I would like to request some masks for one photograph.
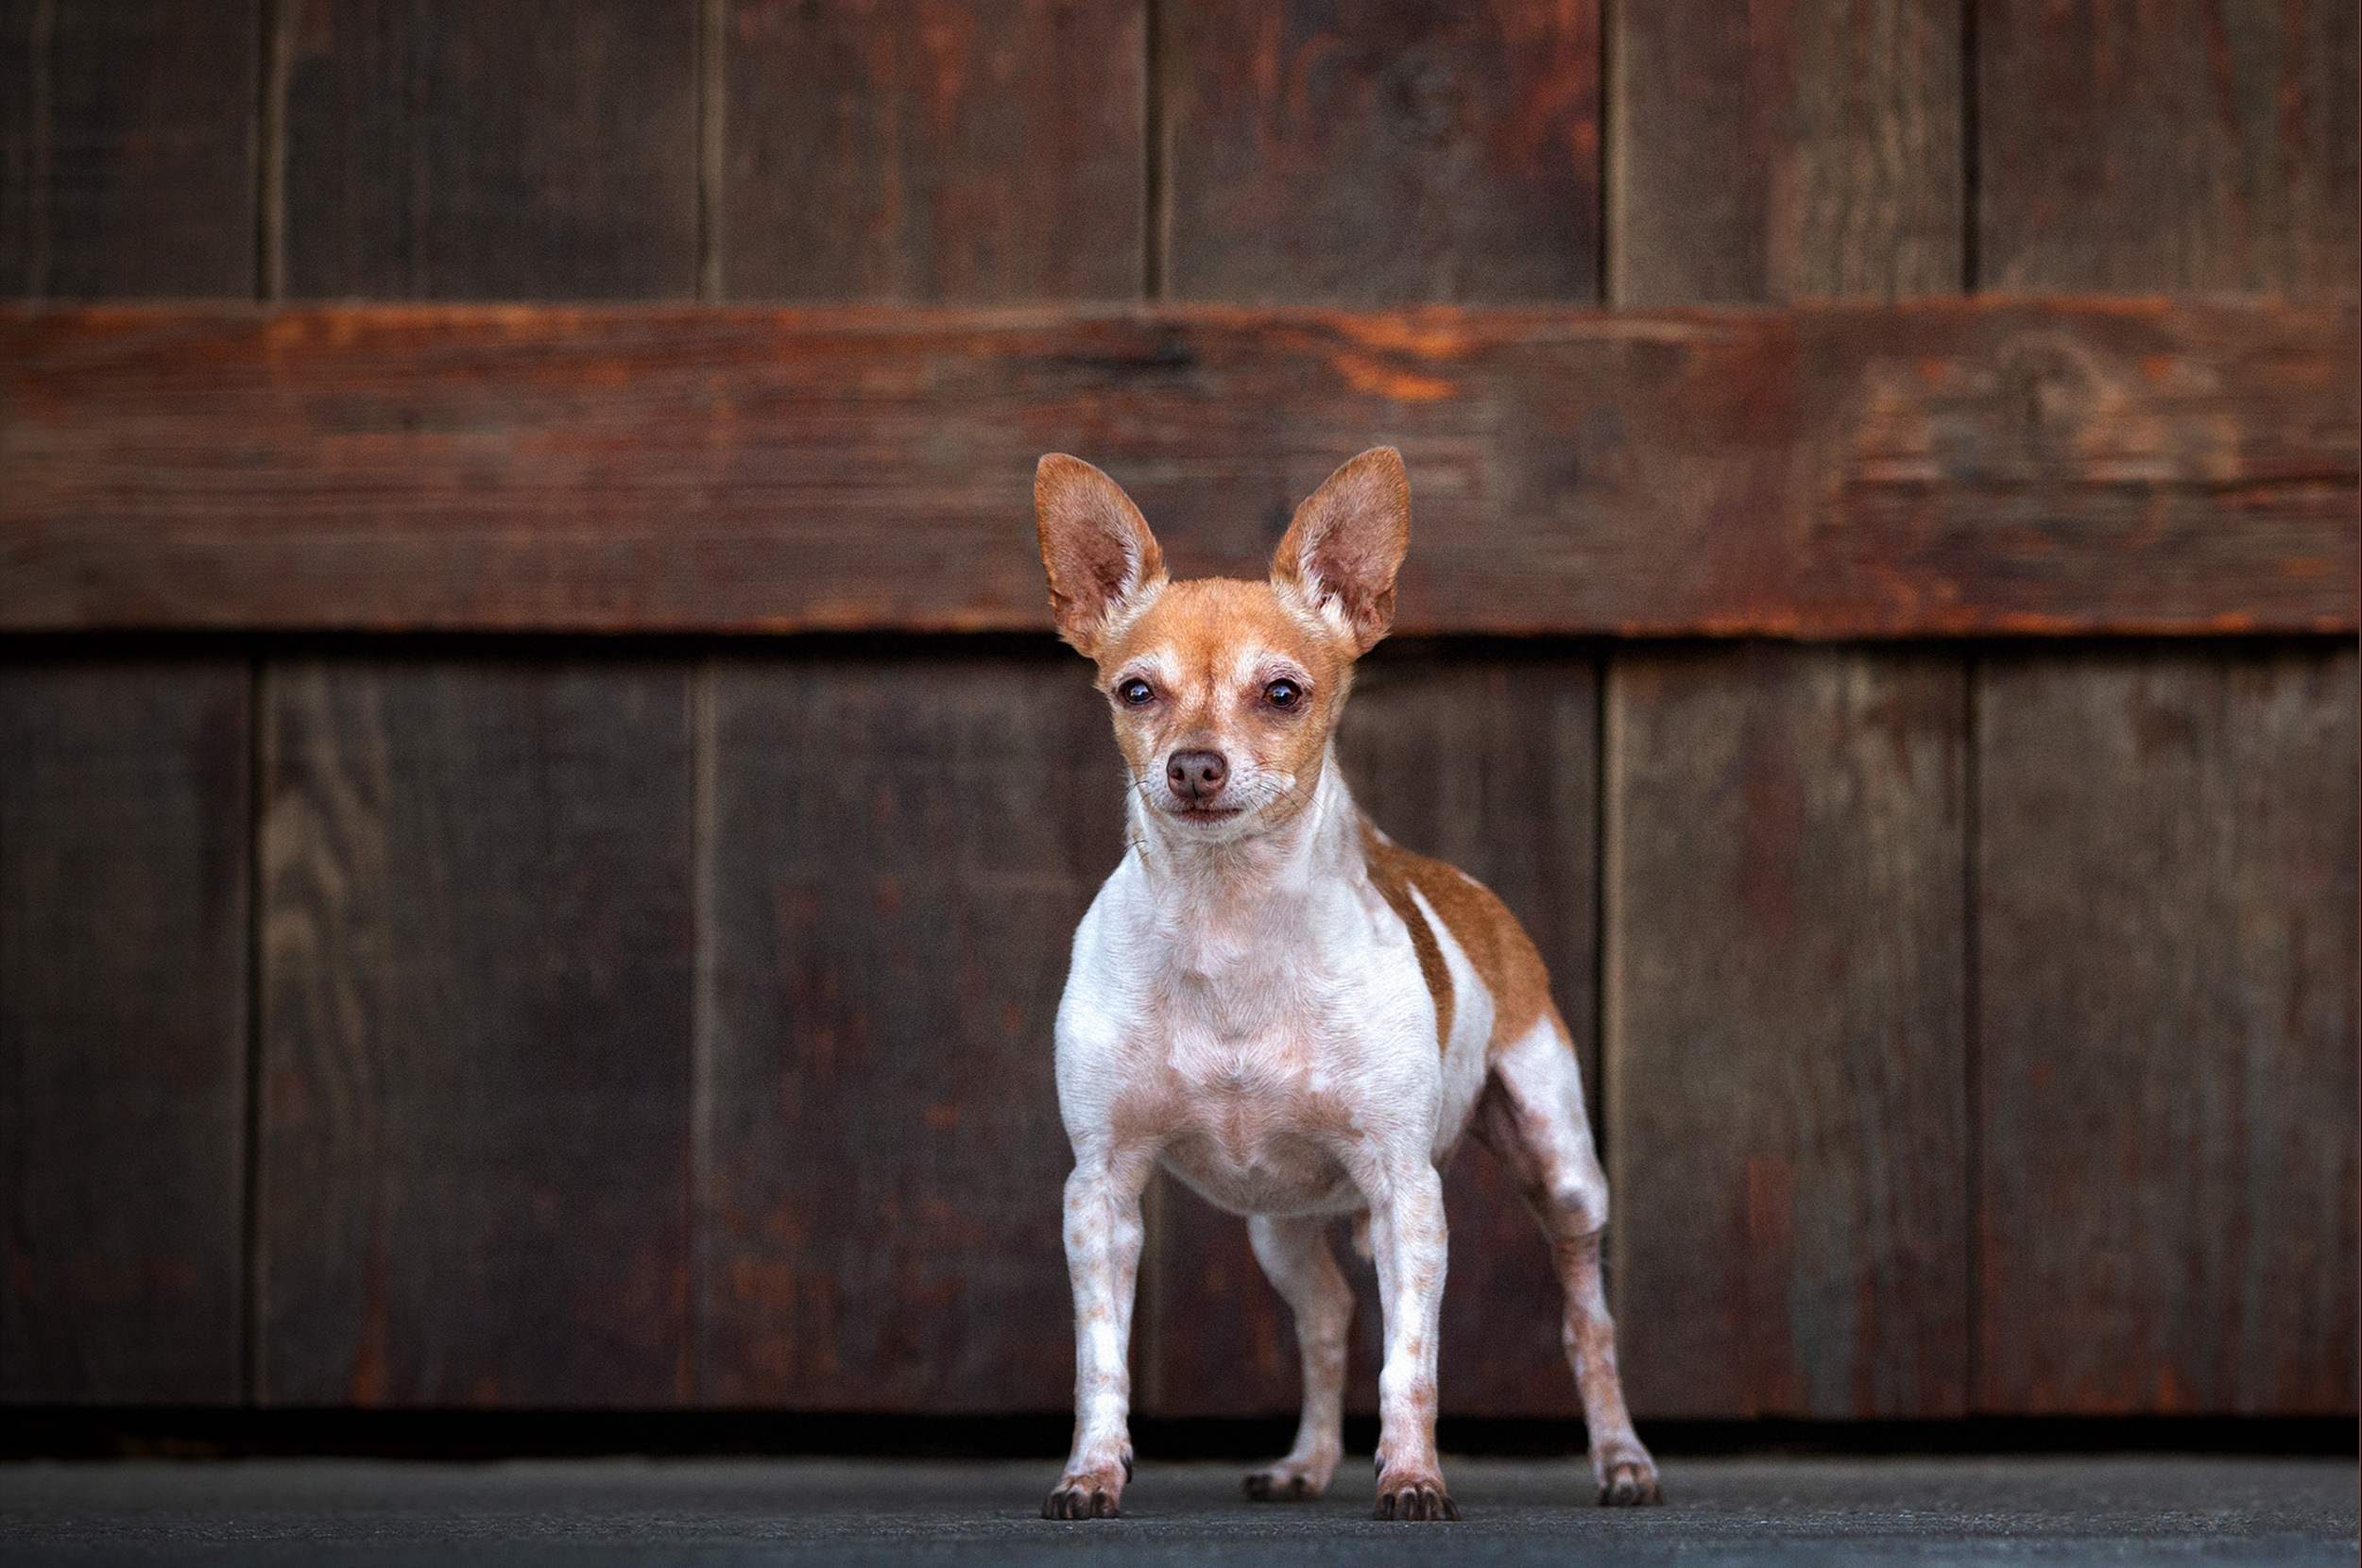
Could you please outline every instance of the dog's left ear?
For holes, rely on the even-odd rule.
[[[1271,574],[1275,586],[1297,593],[1317,612],[1341,619],[1356,643],[1357,655],[1367,651],[1388,634],[1394,614],[1396,572],[1407,550],[1410,521],[1408,476],[1399,452],[1392,447],[1373,448],[1343,464],[1298,509],[1274,558]]]

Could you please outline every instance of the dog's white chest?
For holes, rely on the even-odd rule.
[[[1441,1100],[1433,1004],[1419,976],[1415,952],[1366,889],[1328,884],[1258,907],[1237,921],[1182,921],[1154,902],[1139,868],[1130,861],[1109,880],[1077,934],[1074,963],[1058,1020],[1060,1101],[1071,1133],[1096,1128],[1155,1147],[1163,1162],[1209,1201],[1240,1212],[1299,1213],[1351,1209],[1362,1202],[1349,1170],[1362,1140],[1431,1139]]]

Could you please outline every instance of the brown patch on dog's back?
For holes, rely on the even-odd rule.
[[[1455,1000],[1452,981],[1438,941],[1411,892],[1412,878],[1408,862],[1419,860],[1388,840],[1363,817],[1361,833],[1370,880],[1408,929],[1423,979],[1436,1004],[1439,1050],[1447,1047],[1454,1017]]]
[[[1424,978],[1438,1004],[1439,1042],[1447,1040],[1454,1008],[1450,979],[1439,946],[1410,892],[1414,886],[1463,951],[1495,1002],[1495,1017],[1487,1051],[1522,1037],[1552,1008],[1547,966],[1515,918],[1491,891],[1446,862],[1409,852],[1389,839],[1364,816],[1361,834],[1371,880],[1409,928]]]

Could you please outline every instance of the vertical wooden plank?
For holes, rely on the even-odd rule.
[[[1965,712],[1960,662],[1856,650],[1756,648],[1616,658],[1611,667],[1606,848],[1606,1140],[1615,1210],[1609,1240],[1628,1390],[1639,1414],[1945,1415],[1964,1408],[1968,1362],[1961,775]],[[1662,305],[1943,293],[1964,281],[1960,0],[1823,0],[1738,9],[1678,2],[1617,8],[1610,47],[1609,275],[1617,303]]]
[[[1993,660],[1980,686],[1981,1276],[1978,1404],[2004,1411],[2352,1413],[2356,1393],[2356,1157],[2357,663],[2350,645],[2239,653],[2158,648]]]
[[[1636,306],[1837,297],[1890,298],[1953,292],[1961,287],[1964,225],[1960,0],[1790,0],[1737,7],[1712,0],[1666,0],[1616,7],[1610,45],[1609,273],[1615,301]]]
[[[273,671],[265,890],[263,1397],[279,1403],[664,1404],[694,1394],[690,1204],[691,818],[689,672],[674,665],[380,659],[292,662]],[[699,0],[467,7],[451,0],[293,0],[285,23],[283,272],[288,295],[413,298],[693,298],[698,285]]]
[[[241,659],[44,660],[0,664],[0,1201],[8,1230],[9,1267],[0,1294],[0,1402],[197,1404],[236,1402],[242,1393],[250,758],[248,666]]]
[[[0,665],[0,1144],[10,1151],[5,1195],[11,1268],[0,1300],[0,1401],[228,1404],[244,1396],[251,676],[245,660],[36,660]],[[31,297],[249,296],[254,288],[254,150],[258,22],[254,0],[182,4],[11,0],[0,7],[0,290]]]
[[[285,277],[289,297],[560,298],[693,298],[697,264],[697,0],[544,0],[480,7],[456,0],[285,0],[294,7],[285,107]]]
[[[1193,0],[1159,8],[1160,148],[1169,211],[1161,214],[1166,293],[1174,298],[1255,302],[1353,303],[1597,298],[1599,281],[1599,6],[1592,0],[1565,5],[1534,0]]]
[[[2353,673],[2351,650],[2185,648],[2048,661],[1997,660],[1980,673],[1981,1157],[1978,1404],[1987,1410],[2344,1410],[2355,1407]],[[2356,268],[2355,9],[2335,4],[2026,5],[2009,0],[1977,12],[1981,278],[2010,289],[2251,289],[2303,295],[2352,291]]]
[[[712,1404],[935,1411],[1056,1409],[1072,1394],[1072,1322],[1061,1242],[1061,1190],[1071,1158],[1055,1102],[1052,1031],[1074,926],[1121,853],[1121,769],[1087,668],[1065,651],[1041,646],[1002,653],[901,652],[723,661],[711,669],[710,975],[703,1007],[707,1077],[701,1398]]]
[[[1610,672],[1604,986],[1615,1276],[1621,1295],[1622,1362],[1634,1408],[1651,1415],[1956,1416],[1966,1406],[1967,1335],[1963,896],[1964,674],[1952,657],[1754,646],[1731,652],[1620,656]]]
[[[255,286],[255,146],[259,40],[258,0],[8,0],[0,6],[0,292],[33,297],[251,296]]]
[[[2007,291],[2239,289],[2300,295],[2353,291],[2356,275],[2356,8],[2348,0],[2166,0],[2130,8],[2091,0],[1991,0],[1977,9],[1979,285]]]
[[[971,3],[729,0],[726,38],[727,111],[720,214],[722,290],[731,298],[1001,301],[1137,298],[1143,278],[1145,56],[1141,0],[975,0]]]
[[[276,661],[265,683],[260,1397],[270,1404],[663,1405],[689,1393],[690,718],[687,671],[652,663],[509,663],[376,657]]]
[[[1384,648],[1365,662],[1340,734],[1340,754],[1360,805],[1401,844],[1448,860],[1495,890],[1526,926],[1551,969],[1556,996],[1590,1075],[1595,1065],[1597,674],[1590,656],[1551,649],[1517,653],[1403,643]],[[1560,1341],[1561,1296],[1548,1253],[1515,1189],[1482,1150],[1466,1147],[1447,1173],[1446,1208],[1451,1238],[1438,1373],[1443,1410],[1458,1415],[1568,1415],[1578,1408]],[[1154,1414],[1221,1415],[1289,1410],[1300,1396],[1292,1321],[1247,1249],[1243,1224],[1168,1183],[1159,1202],[1152,1331],[1142,1349],[1143,1407]],[[1342,1226],[1332,1241],[1360,1294],[1348,1398],[1355,1409],[1375,1409],[1380,1320],[1372,1271],[1347,1252]]]

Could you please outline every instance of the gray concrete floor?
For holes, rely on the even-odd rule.
[[[1366,1517],[1373,1491],[1365,1461],[1350,1461],[1330,1499],[1309,1505],[1251,1505],[1238,1495],[1239,1465],[1143,1463],[1120,1521],[1053,1525],[1036,1515],[1058,1467],[1040,1461],[640,1460],[519,1461],[468,1466],[378,1460],[129,1461],[0,1465],[0,1556],[9,1564],[229,1564],[1010,1563],[1270,1564],[1515,1563],[1857,1564],[2183,1562],[2355,1564],[2357,1473],[2351,1459],[2062,1458],[1672,1460],[1664,1467],[1669,1507],[1622,1512],[1590,1507],[1587,1471],[1564,1461],[1447,1459],[1446,1474],[1466,1516],[1460,1525],[1385,1525]]]

